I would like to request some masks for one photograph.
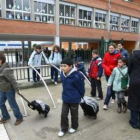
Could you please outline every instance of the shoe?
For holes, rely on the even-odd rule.
[[[53,81],[55,80],[51,79],[52,82],[55,82]]]
[[[127,105],[126,101],[123,105],[123,112],[125,113],[127,110]]]
[[[16,123],[15,121],[14,125],[18,125],[22,123],[23,119],[19,119],[21,120],[16,120]]]
[[[33,81],[33,84],[36,85],[37,83],[37,81]]]
[[[113,100],[112,98],[111,103],[114,104],[115,102],[114,98]]]
[[[98,97],[97,100],[98,101],[102,100],[103,99]]]
[[[71,134],[75,132],[76,132],[76,130],[72,128],[69,129],[69,133],[71,133]]]
[[[108,108],[107,104],[106,106],[105,104],[103,107],[104,110],[107,110]]]
[[[118,108],[117,112],[120,113],[122,112],[122,107],[121,106],[119,107]]]
[[[62,131],[60,131],[58,134],[59,137],[62,137],[66,134]]]
[[[57,85],[57,82],[55,82],[55,85]]]
[[[1,124],[6,123],[9,119],[10,121],[10,118],[8,119],[1,118],[0,123]]]

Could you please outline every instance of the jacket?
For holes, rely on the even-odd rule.
[[[81,97],[83,97],[85,92],[85,88],[84,77],[79,72],[78,73],[74,67],[67,76],[63,73],[65,72],[61,72],[61,79],[63,88],[62,95],[62,99],[64,103],[80,103],[81,101]]]
[[[61,64],[62,58],[61,54],[58,52],[59,53],[53,52],[52,51],[50,58],[49,56],[49,61],[50,63],[55,65],[58,66]]]
[[[115,67],[113,70],[113,71],[110,77],[109,78],[108,82],[108,86],[111,86],[113,83],[113,91],[119,92],[120,91],[124,91],[121,87],[121,78],[123,77],[119,70],[118,71],[118,67]],[[128,67],[126,65],[122,68],[119,68],[123,74],[123,75],[127,75],[128,73]],[[129,85],[129,80],[128,82],[128,87]]]
[[[17,92],[19,92],[19,88],[15,78],[13,72],[10,68],[9,64],[8,63],[4,63],[1,67],[0,65],[0,91],[5,92],[9,91],[9,90],[13,89]]]
[[[120,50],[121,55],[127,59],[129,58],[129,54],[128,51],[123,48]]]
[[[90,65],[89,73],[89,77],[97,79],[97,77],[102,77],[103,70],[102,65],[102,60],[99,56],[91,60]]]
[[[47,65],[48,63],[49,65],[49,62],[45,55],[43,51],[40,53],[35,52],[37,51],[33,51],[29,59],[28,64],[29,65],[37,67],[38,68],[36,69],[41,68],[37,66],[40,66],[41,64],[41,62],[43,58],[44,58],[44,59]]]
[[[109,53],[110,52],[105,53],[102,64],[102,66],[104,70],[105,75],[110,76],[113,70],[117,65],[118,61],[117,63],[118,58],[122,57],[121,56],[121,53],[116,50],[113,54]]]
[[[84,64],[84,62],[80,62],[79,65],[77,62],[76,67],[78,71],[80,71],[85,74],[86,72]]]
[[[140,50],[136,50],[136,52],[135,50],[130,58],[128,69],[128,73],[130,77],[130,81],[128,95],[128,108],[133,111],[140,111]]]

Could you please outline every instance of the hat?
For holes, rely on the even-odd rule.
[[[42,46],[38,45],[37,44],[36,49],[40,49],[41,51],[41,47]]]
[[[82,60],[81,56],[80,58],[79,56],[77,59],[77,62],[81,62]]]
[[[61,64],[66,64],[70,66],[73,65],[73,60],[70,58],[66,58],[62,60]]]

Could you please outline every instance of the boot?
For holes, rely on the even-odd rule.
[[[120,113],[122,112],[122,108],[121,104],[118,104],[118,108],[117,112]]]
[[[127,102],[123,103],[123,112],[125,113],[127,110]]]

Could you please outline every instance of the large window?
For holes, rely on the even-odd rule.
[[[96,10],[95,13],[95,27],[98,28],[102,29],[106,29],[106,20],[107,12],[105,11],[100,10]]]
[[[1,11],[2,7],[1,0],[0,1],[0,17],[2,17],[2,12]]]
[[[130,25],[130,17],[126,16],[122,16],[121,21],[121,31],[128,32],[129,32],[129,31],[130,27],[129,29]]]
[[[92,8],[81,6],[79,6],[79,26],[90,27],[92,26]]]
[[[110,30],[116,30],[117,32],[119,25],[119,14],[113,13],[111,13],[110,18]]]
[[[35,21],[45,22],[50,23],[54,23],[54,1],[52,0],[35,0],[34,3],[34,7],[35,17]]]
[[[76,17],[76,6],[72,4],[62,3],[60,3],[60,9],[59,14],[60,20],[60,24],[64,24],[75,25]]]
[[[30,0],[6,0],[6,17],[9,19],[25,20],[30,20],[30,10],[31,12],[30,5]]]
[[[138,33],[139,29],[138,31],[139,27],[139,19],[135,18],[132,18],[131,23],[131,32],[136,33]]]

